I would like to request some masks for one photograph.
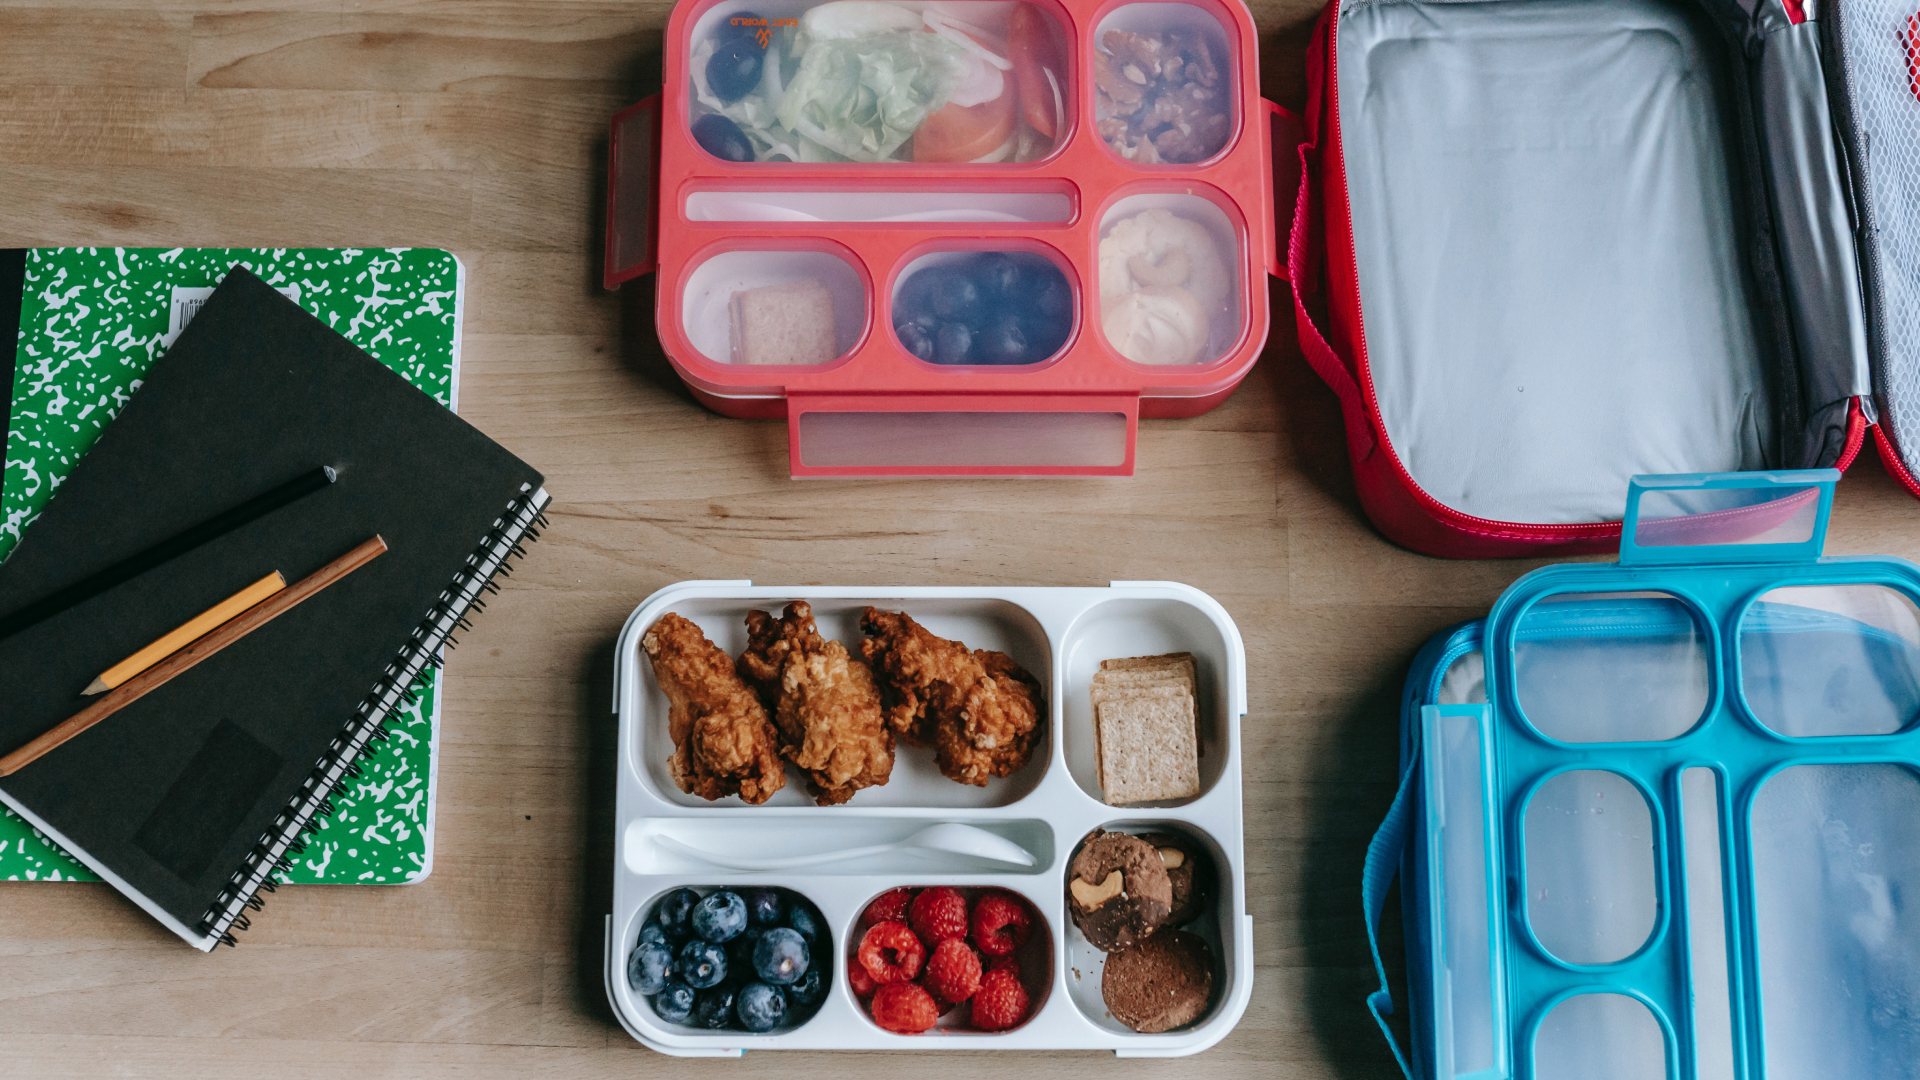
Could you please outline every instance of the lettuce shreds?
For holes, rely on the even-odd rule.
[[[876,161],[890,159],[932,112],[944,106],[961,76],[965,50],[938,35],[918,32],[890,32],[849,39],[811,41],[805,45],[799,70],[787,84],[776,114],[779,125],[851,160]]]

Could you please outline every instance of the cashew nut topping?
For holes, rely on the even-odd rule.
[[[1097,885],[1085,881],[1076,877],[1070,883],[1070,889],[1076,902],[1085,909],[1095,909],[1124,893],[1124,879],[1121,871],[1116,870],[1109,873],[1105,880]]]
[[[1182,866],[1186,860],[1184,852],[1176,848],[1168,847],[1163,847],[1157,849],[1166,868],[1171,869],[1176,869]]]
[[[1112,306],[1125,293],[1161,284],[1181,284],[1201,302],[1210,317],[1226,317],[1233,298],[1232,280],[1220,245],[1209,227],[1162,208],[1152,208],[1116,222],[1099,244],[1098,288],[1102,305]],[[1145,256],[1145,265],[1174,272],[1168,262],[1176,252],[1185,257],[1188,268],[1182,279],[1166,282],[1139,279],[1133,266],[1135,256]]]

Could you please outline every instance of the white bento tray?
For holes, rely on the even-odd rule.
[[[613,909],[607,920],[605,982],[614,1013],[637,1041],[677,1056],[737,1056],[747,1049],[1112,1049],[1118,1056],[1169,1057],[1198,1053],[1223,1039],[1245,1012],[1253,982],[1252,920],[1246,905],[1239,727],[1246,708],[1245,652],[1237,627],[1217,601],[1190,586],[1167,582],[1115,582],[1107,588],[754,587],[750,581],[688,581],[662,589],[636,608],[619,637],[613,696],[619,723]],[[745,613],[757,607],[777,615],[788,600],[809,601],[821,633],[858,651],[860,611],[868,606],[906,612],[936,635],[1008,653],[1048,688],[1048,727],[1027,768],[984,789],[951,782],[937,771],[931,749],[900,746],[890,784],[861,791],[846,806],[814,807],[796,770],[769,803],[750,807],[734,797],[711,803],[679,792],[666,773],[668,705],[638,647],[643,632],[669,610],[696,622],[714,643],[736,658],[746,646]],[[672,888],[773,885],[797,891],[818,907],[833,941],[815,955],[832,965],[829,993],[810,1022],[765,1034],[706,1031],[664,1023],[626,981],[626,960],[656,899]],[[903,886],[1003,887],[1024,896],[1041,918],[1033,930],[1052,966],[1042,979],[1027,972],[1033,1009],[1025,1025],[1003,1034],[939,1029],[920,1035],[896,1035],[875,1025],[848,987],[846,974],[859,916],[873,896]],[[1216,960],[1214,1003],[1201,1021],[1177,1032],[1138,1035],[1107,1014],[1100,987],[1103,959],[1071,923],[1065,903],[1066,868],[1080,839],[1093,829],[1180,831],[1196,840],[1215,864],[1214,909],[1184,928],[1208,940]],[[1109,807],[1101,801],[1095,766],[1089,684],[1102,659],[1190,651],[1196,664],[1202,792],[1191,801],[1147,807]],[[1036,855],[1036,865],[1019,871],[958,856],[896,853],[777,874],[714,868],[651,841],[664,833],[693,846],[740,856],[791,855],[888,843],[939,820],[970,823],[1016,841]]]

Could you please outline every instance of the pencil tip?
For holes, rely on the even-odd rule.
[[[110,688],[105,684],[103,680],[97,678],[82,692],[84,696],[92,696],[104,692]]]

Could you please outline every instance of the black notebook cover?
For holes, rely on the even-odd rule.
[[[0,753],[15,749],[86,706],[79,692],[101,672],[262,576],[279,569],[291,584],[378,533],[390,547],[385,554],[1,782],[7,801],[196,945],[213,946],[304,821],[298,809],[321,800],[407,682],[395,680],[427,659],[545,502],[541,475],[245,270],[234,269],[0,565],[0,615],[8,614],[322,464],[339,469],[337,482],[0,643]]]

